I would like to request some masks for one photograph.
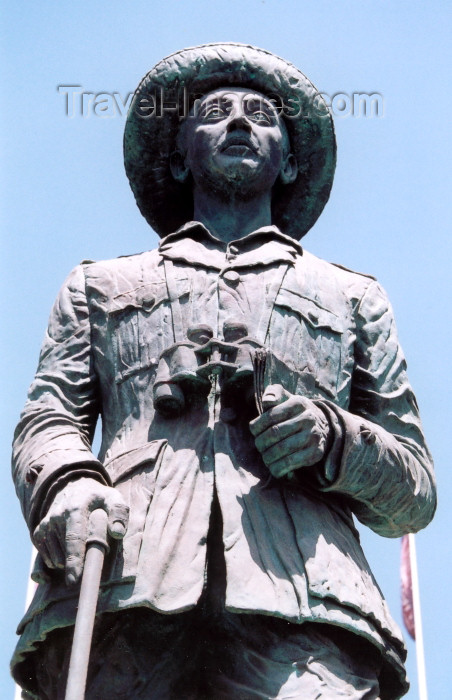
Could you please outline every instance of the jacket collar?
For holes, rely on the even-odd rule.
[[[227,244],[212,235],[204,225],[199,222],[191,221],[162,239],[159,246],[159,252],[165,258],[186,263],[220,270],[226,267],[252,267],[260,265],[269,265],[280,262],[284,262],[294,264],[297,256],[302,254],[302,248],[296,240],[284,234],[274,225],[263,227],[240,239],[232,241]]]

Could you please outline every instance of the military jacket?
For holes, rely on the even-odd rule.
[[[321,261],[272,226],[225,245],[194,221],[163,239],[157,250],[103,262],[84,262],[69,275],[53,308],[36,375],[15,436],[13,471],[24,514],[33,530],[45,510],[50,495],[67,479],[86,474],[118,487],[130,506],[130,523],[125,539],[112,550],[104,576],[100,606],[104,611],[142,605],[171,614],[195,606],[203,590],[206,564],[206,539],[213,496],[216,489],[223,519],[223,540],[227,574],[226,607],[232,611],[269,614],[297,622],[308,620],[334,623],[362,634],[392,658],[404,656],[403,642],[362,551],[352,515],[383,536],[394,537],[425,527],[436,509],[432,462],[423,438],[416,402],[409,384],[390,305],[382,288],[374,279]],[[220,341],[230,321],[244,324],[248,335],[278,358],[281,376],[272,378],[313,399],[327,415],[333,437],[326,459],[305,480],[301,469],[294,479],[272,479],[262,460],[239,407],[225,412],[219,383],[205,376],[210,386],[176,416],[161,415],[153,406],[160,361],[169,347],[186,342],[188,329],[206,325]],[[57,572],[41,584],[21,627],[23,636],[18,658],[51,628],[70,621],[76,600]],[[102,420],[102,444],[98,458],[90,450],[98,415]]]

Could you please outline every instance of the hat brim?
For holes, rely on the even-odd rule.
[[[176,138],[180,124],[193,100],[217,88],[227,86],[246,87],[271,97],[280,108],[289,136],[292,152],[297,160],[298,172],[296,180],[288,185],[276,184],[272,195],[272,222],[287,234],[299,240],[313,226],[328,200],[333,181],[336,159],[336,144],[332,117],[324,101],[312,83],[295,66],[267,51],[247,45],[232,43],[216,43],[185,49],[173,54],[159,62],[141,81],[131,103],[124,132],[124,159],[126,172],[141,213],[159,235],[166,235],[193,218],[192,187],[175,182],[170,170],[170,155],[175,149]]]

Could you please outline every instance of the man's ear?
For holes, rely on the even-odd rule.
[[[283,185],[290,184],[294,182],[298,174],[298,167],[296,159],[293,154],[289,153],[288,155],[284,156],[280,171],[280,179]]]
[[[184,156],[181,152],[176,150],[171,154],[170,159],[170,167],[171,173],[174,179],[179,183],[184,184],[187,180],[190,173],[189,167],[186,164]]]

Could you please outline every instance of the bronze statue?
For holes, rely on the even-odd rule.
[[[331,116],[313,85],[292,65],[266,51],[233,43],[202,46],[174,53],[152,69],[138,86],[127,120],[124,143],[126,170],[141,213],[162,237],[159,249],[110,261],[81,263],[68,277],[53,308],[37,372],[15,436],[13,468],[17,491],[39,555],[34,575],[41,585],[20,627],[21,637],[13,661],[14,674],[30,698],[63,698],[89,512],[100,506],[108,512],[110,549],[104,566],[86,697],[115,699],[264,698],[398,698],[406,692],[403,641],[362,552],[352,515],[383,536],[394,537],[427,526],[436,508],[432,465],[386,295],[374,278],[325,262],[308,253],[298,242],[319,216],[329,196],[335,165],[335,140]],[[99,414],[102,418],[102,446],[97,458],[90,447]]]

